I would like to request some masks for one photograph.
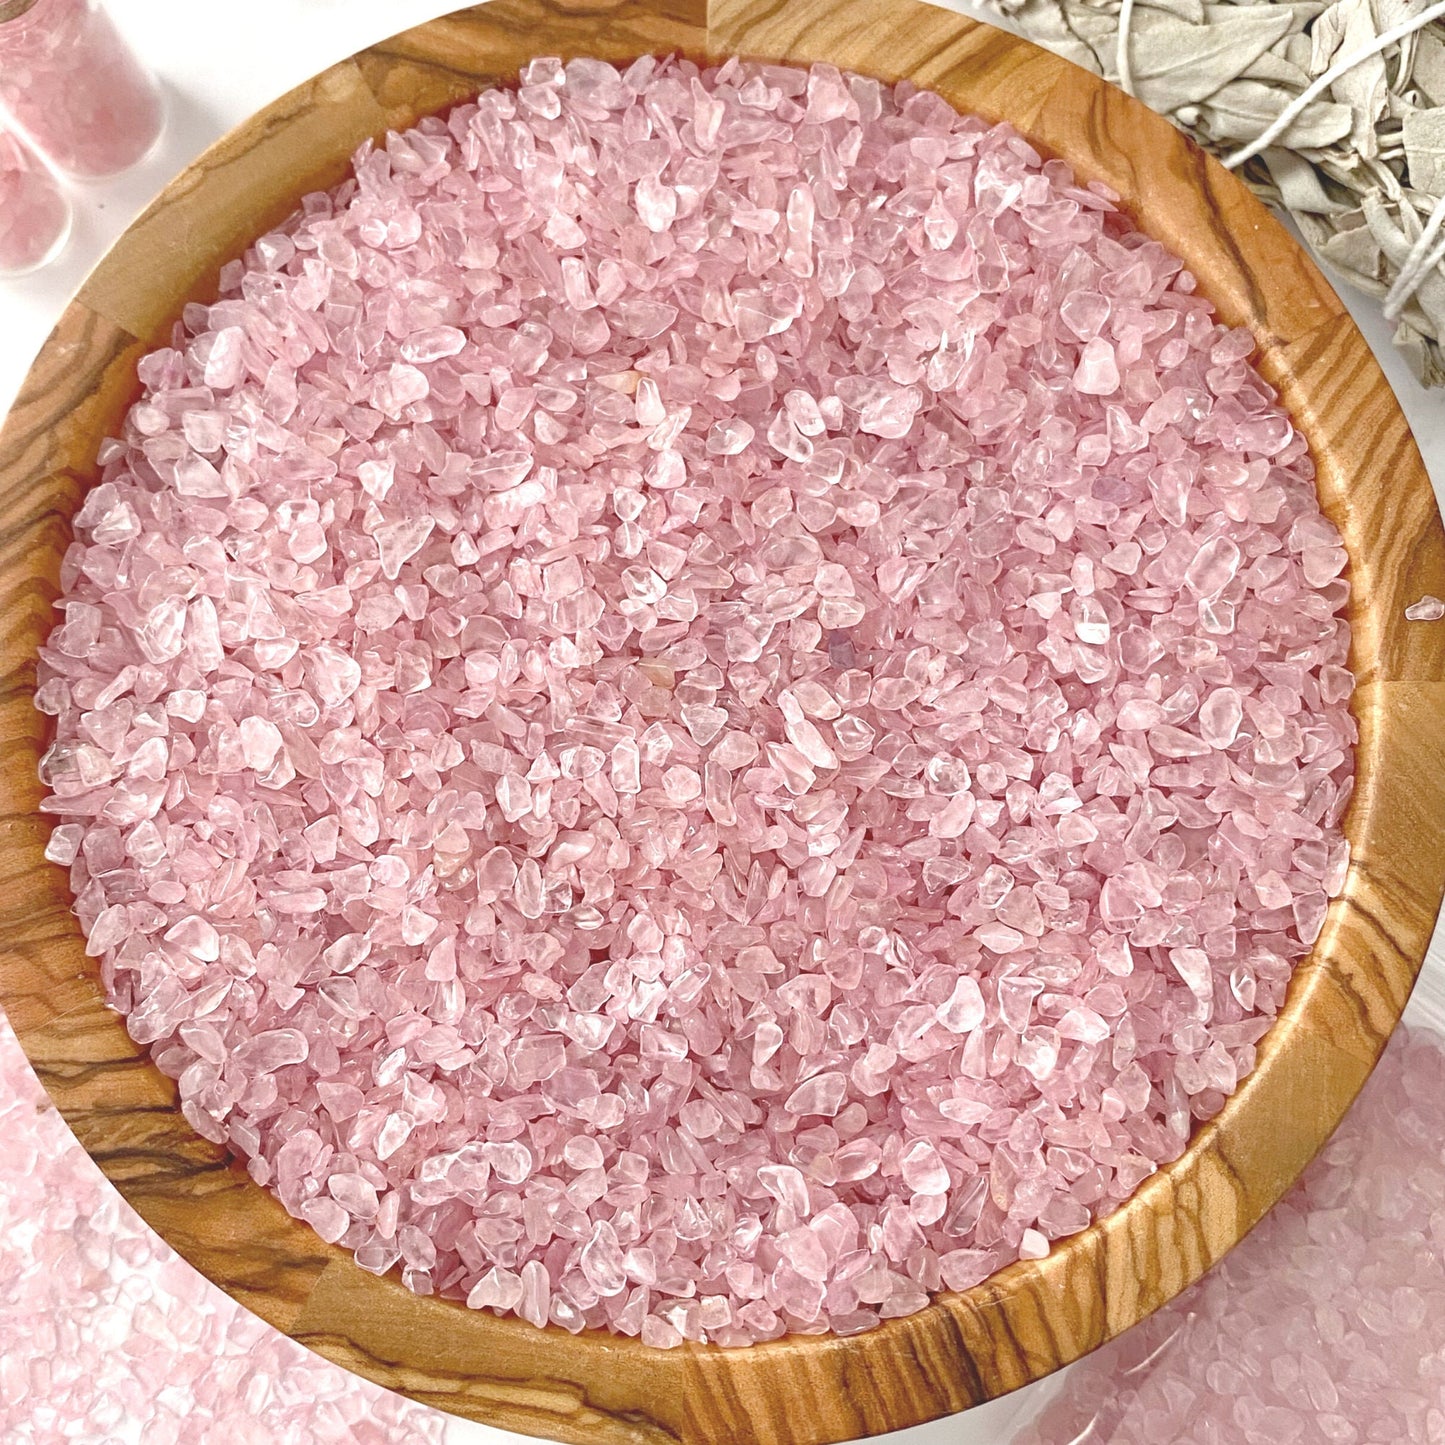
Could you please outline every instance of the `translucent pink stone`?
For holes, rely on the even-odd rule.
[[[1176,260],[1009,132],[833,69],[540,60],[521,79],[357,155],[354,178],[258,240],[166,348],[140,362],[142,392],[79,515],[36,699],[56,725],[41,771],[89,948],[132,1032],[175,1078],[191,1125],[236,1150],[287,1207],[375,1273],[398,1267],[408,1287],[559,1328],[740,1345],[802,1330],[857,1333],[1047,1248],[1126,1198],[1236,1087],[1344,878],[1353,745],[1343,549],[1316,500],[1306,448]]]
[[[1087,341],[1079,354],[1079,360],[1073,375],[1073,384],[1080,394],[1096,396],[1112,395],[1119,388],[1120,375],[1114,348],[1103,336],[1096,335]]]

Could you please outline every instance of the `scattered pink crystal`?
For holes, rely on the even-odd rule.
[[[58,254],[69,236],[72,218],[71,206],[45,165],[14,136],[0,129],[0,276],[19,276],[38,269]]]
[[[1362,1445],[1366,1442],[1439,1442],[1445,1434],[1445,1210],[1445,1054],[1434,1031],[1400,1031],[1340,1131],[1290,1194],[1197,1286],[1066,1373],[1062,1395],[1016,1437],[1014,1445],[1060,1445],[1069,1441],[1116,1445]]]
[[[141,161],[157,142],[164,119],[164,106],[155,81],[146,73],[97,0],[37,0],[19,15],[0,24],[0,109],[61,172],[79,179],[99,179],[120,173]]]
[[[554,62],[356,158],[356,177],[259,241],[140,371],[145,388],[80,515],[37,699],[58,725],[43,771],[78,914],[115,1005],[180,1086],[187,1118],[321,1233],[411,1287],[571,1330],[603,1326],[659,1346],[867,1329],[1076,1231],[1129,1195],[1236,1087],[1344,876],[1353,743],[1340,539],[1319,512],[1306,446],[1175,260],[1010,131],[959,116],[935,96],[837,73],[648,60]]]
[[[90,1160],[43,1093],[6,1022],[0,1015],[0,1213],[7,1225],[0,1243],[0,1439],[24,1445],[69,1441],[145,1440],[146,1445],[443,1445],[446,1416],[359,1379],[276,1332],[221,1292],[170,1250],[136,1215]]]
[[[1427,593],[1414,603],[1406,607],[1404,615],[1408,621],[1435,621],[1445,617],[1445,601]]]

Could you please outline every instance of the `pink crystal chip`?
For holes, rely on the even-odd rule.
[[[1306,445],[1174,258],[1129,227],[1103,191],[930,94],[835,72],[642,60],[623,73],[597,61],[535,61],[520,81],[357,155],[355,178],[262,238],[140,371],[145,387],[80,514],[37,699],[58,727],[42,768],[80,918],[114,1004],[179,1085],[187,1118],[321,1233],[415,1288],[571,1330],[602,1326],[660,1346],[868,1328],[1076,1231],[1129,1195],[1236,1087],[1344,876],[1352,759],[1343,549],[1318,507]]]

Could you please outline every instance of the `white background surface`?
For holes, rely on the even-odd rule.
[[[454,8],[459,0],[192,0],[109,0],[110,10],[135,47],[165,83],[170,122],[160,147],[144,165],[115,181],[71,189],[77,218],[69,247],[59,260],[37,275],[0,285],[0,412],[9,406],[33,357],[70,296],[113,239],[174,173],[233,125],[309,76],[370,43]],[[1381,360],[1410,421],[1440,498],[1445,496],[1445,392],[1425,393],[1389,349],[1388,330],[1370,300],[1346,291],[1343,296]],[[1012,1423],[1031,1414],[1056,1386],[1057,1378],[955,1418],[884,1437],[890,1445],[1001,1445]],[[1406,1020],[1445,1027],[1445,930],[1439,930]],[[523,1436],[453,1420],[447,1445],[523,1445]],[[958,0],[948,8],[970,11],[966,0]]]

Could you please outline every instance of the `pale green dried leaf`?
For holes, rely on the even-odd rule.
[[[1362,59],[1337,78],[1330,87],[1330,93],[1337,101],[1350,106],[1353,112],[1351,142],[1363,156],[1378,154],[1376,126],[1384,110],[1387,91],[1385,60],[1380,53]],[[1343,30],[1337,51],[1329,59],[1329,64],[1363,50],[1380,35],[1370,0],[1341,0]]]
[[[1074,63],[1097,74],[1102,70],[1095,51],[1078,37],[1071,27],[1064,9],[1053,0],[1023,0],[1022,4],[1011,4],[1003,11],[1011,27],[1034,42]],[[1106,17],[1100,17],[1102,33],[1112,28]]]
[[[1419,220],[1412,207],[1404,213],[1408,230],[1404,229],[1380,198],[1368,195],[1362,198],[1362,208],[1368,225],[1384,256],[1396,271],[1400,268],[1420,230]],[[1437,338],[1445,334],[1445,277],[1438,267],[1422,280],[1402,314],[1418,326],[1423,318],[1427,328]]]
[[[1279,45],[1265,53],[1240,72],[1239,78],[1250,79],[1276,84],[1297,92],[1305,89],[1311,78],[1304,70],[1279,53]]]
[[[1445,41],[1428,29],[1420,33],[1411,69],[1411,82],[1435,105],[1445,104]]]
[[[1403,230],[1399,220],[1383,197],[1376,193],[1368,193],[1361,197],[1361,211],[1365,222],[1385,257],[1398,266],[1410,249],[1413,238]]]
[[[1440,350],[1428,337],[1408,322],[1402,320],[1392,339],[1394,347],[1400,351],[1416,378],[1426,387],[1438,387],[1445,383],[1445,369]]]
[[[1312,49],[1309,71],[1313,77],[1323,74],[1330,66],[1339,50],[1344,34],[1349,22],[1351,0],[1338,0],[1321,14],[1310,29],[1310,37]]]
[[[1202,119],[1213,140],[1244,143],[1254,139],[1284,110],[1290,99],[1287,95],[1254,81],[1239,80],[1222,87],[1201,108]],[[1353,116],[1349,107],[1332,102],[1318,101],[1308,106],[1291,124],[1279,139],[1280,143],[1297,149],[1316,150],[1332,145],[1350,133]]]
[[[1086,3],[1081,0],[1064,0],[1059,7],[1063,13],[1069,29],[1085,42],[1094,45],[1112,44],[1118,28],[1118,13],[1117,6],[1111,11],[1101,9],[1095,5]],[[1149,12],[1142,12],[1146,18]]]
[[[1057,7],[1072,51],[1075,47],[1087,49],[1090,57],[1083,65],[1101,75],[1113,67],[1116,52],[1117,17],[1087,6],[1065,0],[1064,4]]]
[[[1324,180],[1332,182],[1352,197],[1357,197],[1362,188],[1360,178],[1361,160],[1351,153],[1327,152],[1314,161]]]
[[[1445,279],[1437,269],[1426,278],[1415,291],[1411,301],[1403,310],[1402,316],[1419,326],[1424,322],[1422,329],[1427,329],[1437,337],[1445,334]]]
[[[1378,29],[1381,33],[1412,18],[1424,8],[1428,0],[1375,0],[1374,8]],[[1404,55],[1407,70],[1409,60],[1413,53],[1414,36],[1407,38],[1400,49],[1393,53]]]
[[[1296,33],[1288,36],[1277,49],[1290,64],[1294,66],[1303,74],[1309,77],[1309,70],[1312,48],[1308,34]]]
[[[1335,228],[1341,219],[1337,216],[1327,217],[1305,212],[1292,213],[1292,217],[1306,242],[1316,254],[1322,254],[1324,246],[1335,234]]]
[[[1445,196],[1445,106],[1424,110],[1416,110],[1406,116],[1403,122],[1403,135],[1410,185],[1414,190]]]
[[[1389,203],[1398,204],[1405,198],[1406,190],[1394,169],[1377,157],[1365,158],[1349,152],[1349,157],[1356,173],[1354,188],[1362,194],[1369,190],[1382,191]]]
[[[1140,5],[1146,5],[1151,9],[1168,12],[1189,23],[1198,25],[1204,23],[1206,10],[1203,0],[1139,0]]]
[[[1314,166],[1294,152],[1282,147],[1270,147],[1262,155],[1278,191],[1280,203],[1293,213],[1338,214],[1349,210],[1348,206],[1330,199]]]
[[[1239,11],[1234,18],[1207,25],[1191,25],[1159,12],[1148,25],[1141,24],[1133,34],[1132,58],[1136,94],[1154,109],[1167,113],[1183,106],[1204,101],[1232,80],[1283,37],[1290,21],[1280,6],[1257,6]]]
[[[1349,272],[1360,278],[1362,285],[1368,280],[1382,296],[1385,289],[1381,281],[1382,248],[1367,224],[1354,229],[1337,231],[1318,247],[1320,255],[1335,268]]]
[[[1275,3],[1271,0],[1257,0],[1257,3],[1205,3],[1205,19],[1212,23],[1230,18],[1239,13],[1241,9],[1253,9],[1267,8],[1273,11],[1288,13],[1291,18],[1289,34],[1302,33],[1329,7],[1323,0],[1295,0],[1291,3]]]

